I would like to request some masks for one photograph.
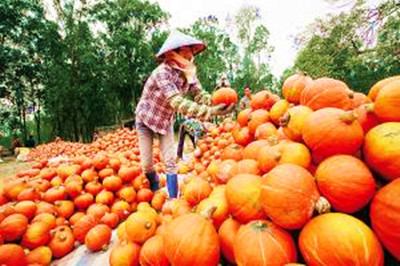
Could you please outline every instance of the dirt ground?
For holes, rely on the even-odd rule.
[[[23,170],[27,170],[32,166],[33,162],[22,162],[16,161],[16,156],[8,156],[4,157],[1,158],[5,162],[0,163],[0,187],[1,189],[4,185],[6,183],[13,178],[15,178],[15,175],[18,171]]]

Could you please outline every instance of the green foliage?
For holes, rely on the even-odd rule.
[[[400,26],[400,13],[394,0],[388,0],[380,5],[379,10],[382,21],[382,26],[378,33],[379,35],[376,46],[372,47],[367,46],[365,42],[365,33],[368,29],[369,23],[367,18],[369,14],[368,8],[364,6],[364,1],[359,1],[349,13],[331,17],[325,20],[318,19],[311,25],[306,33],[301,38],[307,40],[299,52],[292,71],[299,70],[306,73],[312,77],[317,78],[325,76],[342,80],[348,84],[351,89],[367,93],[370,87],[379,80],[393,75],[400,74],[400,66],[399,62],[400,54],[400,35],[398,30]]]

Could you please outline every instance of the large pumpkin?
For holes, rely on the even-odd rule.
[[[388,180],[392,180],[400,177],[400,122],[391,122],[387,123],[384,123],[373,128],[368,132],[365,138],[363,149],[365,161],[369,167],[375,171],[384,178]]]
[[[384,258],[382,248],[377,238],[374,234],[372,230],[361,221],[354,217],[343,213],[327,213],[313,218],[302,230],[299,237],[299,248],[308,266],[325,265],[362,265],[379,266],[384,265]]]
[[[292,262],[296,262],[297,258],[296,246],[294,241],[290,234],[277,226],[270,221],[262,220],[255,220],[257,221],[252,221],[240,228],[237,233],[234,242],[234,252],[237,265],[251,266],[283,265]]]
[[[373,85],[368,93],[368,97],[373,101],[375,101],[376,98],[381,89],[390,83],[394,81],[396,81],[400,80],[400,75],[396,75],[398,76],[393,76],[379,81]]]
[[[228,203],[225,196],[225,192],[226,186],[224,185],[220,185],[216,187],[215,187],[209,197],[201,201],[196,207],[196,211],[197,213],[201,213],[214,206],[216,209],[213,213],[211,217],[213,221],[215,227],[218,229],[223,222],[229,217],[229,214]]]
[[[145,266],[150,266],[154,265],[161,266],[168,266],[169,264],[168,258],[165,256],[163,237],[160,235],[155,235],[146,241],[142,247],[140,251],[140,255],[139,259],[140,261],[140,265]]]
[[[228,218],[223,222],[218,231],[220,242],[221,252],[225,259],[229,261],[230,263],[234,263],[236,262],[235,257],[233,246],[234,246],[234,241],[237,233],[241,225],[239,222],[232,218]]]
[[[217,265],[219,262],[220,248],[218,235],[211,221],[199,214],[192,213],[180,216],[169,222],[163,236],[165,253],[172,266],[189,266],[193,265],[200,266],[206,266]]]
[[[341,212],[350,213],[358,211],[367,205],[374,195],[375,191],[375,181],[373,176],[365,164],[360,160],[352,156],[346,155],[336,155],[324,160],[317,168],[315,176],[318,188],[322,196],[326,197],[334,209]]]
[[[303,227],[312,216],[317,204],[323,201],[320,197],[314,178],[306,169],[294,164],[283,164],[277,166],[264,176],[263,176],[261,188],[261,203],[265,212],[274,223],[286,229],[299,229]],[[326,210],[322,208],[321,212]]]
[[[313,81],[312,78],[301,73],[296,73],[286,79],[283,84],[282,89],[282,93],[284,97],[287,101],[292,103],[299,104],[300,102],[301,94],[304,89]]]
[[[311,149],[314,161],[319,162],[328,157],[337,154],[354,154],[362,145],[364,138],[363,129],[352,112],[347,112],[337,108],[326,108],[316,111],[309,115],[305,121],[302,132],[304,142]]]
[[[225,193],[231,215],[240,222],[246,223],[252,220],[265,218],[266,216],[260,202],[261,190],[261,177],[257,175],[247,174],[238,174],[228,181],[226,186]]]
[[[372,128],[380,124],[380,122],[373,110],[373,104],[364,104],[358,107],[359,108],[354,109],[354,113],[356,114],[357,119],[362,127],[365,135],[371,128]]]
[[[131,266],[138,266],[139,264],[139,256],[141,247],[138,243],[128,242],[125,241],[121,244],[119,244],[113,248],[110,254],[109,258],[109,262],[110,266],[124,266],[122,265]]]
[[[262,109],[269,110],[279,99],[278,95],[273,94],[267,90],[262,90],[252,95],[250,105],[253,110]]]
[[[215,105],[223,104],[227,105],[236,104],[238,101],[238,96],[236,92],[236,91],[231,88],[227,87],[223,87],[215,91],[214,92],[212,95],[212,104]]]
[[[320,78],[315,80],[308,86],[302,91],[300,103],[303,105],[307,106],[314,110],[317,110],[328,107],[332,107],[339,108],[344,110],[348,110],[352,108],[352,104],[350,90],[346,84],[342,81],[330,78]]]
[[[374,107],[374,111],[380,121],[385,122],[400,122],[400,79],[395,81],[391,82],[382,88],[378,94],[375,100]]]
[[[387,250],[398,260],[400,260],[400,235],[397,230],[400,226],[400,179],[396,179],[391,182],[379,190],[372,201],[370,211],[370,215],[372,227],[380,240]]]

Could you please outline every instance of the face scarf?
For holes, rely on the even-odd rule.
[[[192,60],[188,60],[177,53],[173,51],[169,51],[171,52],[166,53],[165,58],[166,61],[168,61],[172,68],[179,70],[183,72],[186,78],[188,83],[193,83],[196,76],[196,66],[194,65],[193,58]]]

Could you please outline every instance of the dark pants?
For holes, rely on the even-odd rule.
[[[195,137],[190,134],[186,131],[184,126],[182,125],[181,124],[179,131],[179,138],[177,152],[177,156],[182,159],[183,153],[184,143],[186,135],[190,135],[189,136],[192,142],[194,147],[196,146],[195,143]]]

